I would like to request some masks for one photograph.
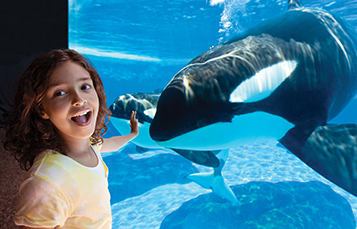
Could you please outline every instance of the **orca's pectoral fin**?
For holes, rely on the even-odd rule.
[[[218,158],[210,151],[200,151],[188,150],[176,149],[172,149],[172,150],[189,160],[197,164],[198,164],[210,167],[219,167],[220,163]]]
[[[280,143],[291,152],[295,155],[301,159],[300,156],[302,150],[307,140],[311,134],[314,130],[316,126],[312,128],[308,128],[305,126],[300,125],[296,125],[296,126],[289,130],[282,139],[279,140]]]
[[[328,125],[318,127],[304,140],[308,134],[306,132],[303,136],[299,135],[299,127],[295,129],[291,129],[280,141],[284,147],[285,147],[306,164],[324,177],[357,197],[357,140],[357,124],[334,125],[330,124]]]
[[[357,196],[357,140],[356,142],[357,134],[357,124],[333,125],[320,126],[316,129],[307,140],[300,154],[300,159],[320,174],[332,182],[354,195]]]

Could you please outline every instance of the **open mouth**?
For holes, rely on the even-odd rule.
[[[92,111],[88,110],[90,109],[86,109],[84,110],[79,113],[78,113],[71,118],[71,120],[75,122],[78,125],[88,125],[90,122],[92,114]]]

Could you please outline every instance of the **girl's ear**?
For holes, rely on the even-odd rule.
[[[48,114],[43,111],[41,111],[41,117],[44,119],[49,119],[49,116],[47,115]]]
[[[41,105],[35,108],[36,112],[37,110],[38,115],[44,119],[49,119],[49,117],[42,107]]]

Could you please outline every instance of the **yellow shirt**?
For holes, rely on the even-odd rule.
[[[108,170],[100,155],[98,145],[93,146],[99,159],[99,163],[103,163],[106,173],[106,178],[99,175],[72,159],[68,157],[50,150],[45,151],[36,158],[33,165],[27,174],[23,183],[21,184],[19,193],[20,195],[18,205],[15,216],[15,224],[30,227],[55,227],[59,225],[62,228],[104,229],[111,228],[112,221],[111,214],[110,197],[107,178]]]

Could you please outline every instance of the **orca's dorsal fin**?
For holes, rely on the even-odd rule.
[[[300,0],[289,0],[288,10],[289,8],[289,10],[302,7],[301,2]]]

